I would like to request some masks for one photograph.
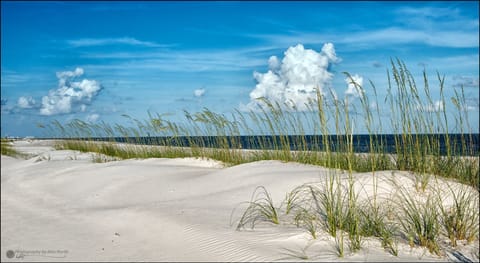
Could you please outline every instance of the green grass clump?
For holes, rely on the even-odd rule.
[[[317,239],[316,231],[317,233],[318,224],[318,220],[316,215],[311,213],[312,212],[304,208],[300,208],[302,209],[297,210],[294,219],[295,223],[298,227],[302,227],[305,229],[309,232],[313,239]]]
[[[13,148],[12,143],[14,141],[5,138],[1,138],[0,151],[1,149],[1,155],[4,155],[14,157],[25,157],[25,155],[20,153],[16,150]]]
[[[360,210],[360,231],[362,236],[368,237],[372,236],[380,238],[383,248],[389,251],[392,255],[397,256],[398,254],[398,247],[397,245],[398,241],[396,237],[398,230],[397,224],[388,219],[387,213],[386,209],[382,209],[381,206],[386,206],[387,204],[378,205],[371,199],[369,199],[366,205],[365,203]]]
[[[270,195],[267,190],[262,186],[258,186],[255,190],[250,201],[247,208],[243,214],[237,225],[237,230],[243,229],[247,224],[253,229],[257,222],[270,222],[274,224],[279,224],[279,219],[277,209],[274,205]]]
[[[303,184],[302,186],[297,187],[288,193],[286,195],[284,202],[286,204],[285,213],[286,214],[288,215],[291,212],[296,209],[299,204],[302,203],[302,197],[303,199],[302,191],[304,188]]]
[[[0,144],[1,153],[2,155],[13,156],[17,155],[17,151],[14,150],[11,144],[11,140],[5,139],[6,138],[1,138],[1,146]]]
[[[403,213],[400,217],[399,220],[404,232],[404,234],[408,239],[410,246],[419,245],[428,248],[430,252],[440,255],[440,248],[438,243],[438,239],[440,235],[440,231],[439,212],[436,205],[436,199],[429,195],[425,198],[428,199],[424,202],[418,201],[412,194],[403,189],[400,192],[400,197],[397,204],[401,209]]]
[[[450,206],[444,206],[441,197],[439,198],[441,205],[440,223],[445,231],[446,235],[450,240],[453,247],[457,246],[457,240],[467,240],[469,243],[478,238],[479,224],[479,199],[478,192],[474,192],[463,185],[459,190],[454,190],[452,186],[448,186],[453,201]]]
[[[347,211],[346,210],[347,206],[346,193],[344,188],[341,184],[340,179],[334,176],[329,176],[323,189],[317,187],[309,186],[310,193],[315,206],[316,212],[321,219],[323,224],[331,236],[336,237],[337,231],[341,229],[345,220]]]

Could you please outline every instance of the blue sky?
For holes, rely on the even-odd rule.
[[[43,136],[43,132],[36,127],[36,123],[48,123],[53,120],[66,121],[76,118],[91,121],[123,122],[122,113],[141,119],[147,117],[147,111],[172,114],[173,118],[184,111],[198,111],[205,107],[219,113],[230,113],[236,108],[247,109],[253,106],[252,93],[289,99],[288,87],[277,87],[282,94],[272,93],[267,72],[275,67],[283,69],[287,52],[291,55],[290,65],[299,66],[302,60],[324,61],[318,72],[321,85],[334,89],[339,97],[350,95],[343,71],[358,75],[366,85],[370,79],[376,84],[380,98],[386,94],[387,69],[391,57],[403,59],[412,73],[420,78],[424,67],[432,80],[432,97],[439,99],[438,82],[434,81],[437,71],[446,76],[445,96],[451,97],[456,86],[464,85],[472,127],[478,132],[479,92],[479,2],[471,2],[128,2],[17,2],[1,1],[1,136]],[[301,81],[299,76],[279,76],[282,81]],[[373,92],[365,85],[366,94]],[[300,102],[303,97],[292,97]]]

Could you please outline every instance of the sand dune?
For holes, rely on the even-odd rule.
[[[1,261],[19,261],[16,257],[23,257],[28,261],[224,261],[299,261],[294,252],[304,250],[311,261],[449,261],[449,256],[440,257],[431,254],[422,248],[411,248],[404,242],[399,243],[399,257],[392,256],[380,246],[380,241],[374,238],[366,238],[362,250],[352,255],[348,254],[340,260],[334,250],[335,240],[327,234],[319,231],[317,240],[313,240],[306,231],[286,222],[279,225],[261,223],[253,230],[236,231],[235,223],[241,214],[241,202],[248,201],[256,187],[262,185],[270,192],[275,203],[279,205],[287,192],[304,183],[317,182],[323,180],[328,172],[326,168],[275,161],[263,161],[225,168],[220,162],[190,158],[182,159],[155,159],[115,161],[104,163],[92,163],[92,154],[69,151],[55,151],[48,141],[20,141],[15,144],[16,149],[32,155],[26,160],[2,156],[1,179]],[[387,171],[376,174],[382,180],[379,188],[382,195],[387,196],[395,191],[391,184],[393,177],[403,182],[409,182],[409,173]],[[355,174],[361,195],[368,195],[372,177],[371,173]],[[478,243],[462,247],[465,255],[478,248]],[[15,251],[15,258],[6,257],[9,250]]]

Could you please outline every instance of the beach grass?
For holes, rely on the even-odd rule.
[[[456,90],[454,97],[446,98],[444,94],[445,80],[440,74],[436,75],[440,100],[435,100],[430,91],[431,82],[424,71],[421,89],[403,61],[391,60],[391,70],[387,71],[388,85],[386,98],[378,99],[376,86],[370,82],[374,94],[366,94],[364,88],[354,81],[348,72],[344,74],[362,95],[357,102],[337,99],[333,90],[323,93],[317,89],[317,96],[306,104],[308,111],[298,111],[284,103],[274,102],[258,97],[258,103],[263,106],[256,110],[244,111],[236,110],[229,114],[218,114],[204,107],[203,111],[192,113],[184,110],[184,120],[173,121],[168,119],[168,115],[148,112],[148,118],[142,120],[123,114],[129,125],[111,124],[105,122],[91,123],[75,119],[64,125],[57,121],[42,126],[50,137],[67,139],[58,143],[57,148],[99,153],[124,159],[133,158],[154,158],[197,157],[215,159],[230,165],[234,165],[262,160],[277,160],[317,165],[354,172],[363,172],[387,170],[399,170],[414,172],[418,191],[425,191],[432,177],[439,176],[451,178],[480,189],[478,153],[474,152],[471,127],[463,88]],[[390,105],[390,125],[394,138],[395,152],[389,153],[382,135],[387,124],[382,122],[379,103]],[[353,138],[355,123],[364,123],[369,140],[367,154],[355,154]],[[459,146],[450,140],[449,133],[452,127],[461,135]],[[242,149],[242,143],[255,150],[246,152]],[[448,114],[453,114],[455,124],[449,123]],[[447,99],[453,107],[447,110]],[[125,143],[119,145],[118,138]],[[102,142],[94,140],[100,138]]]
[[[26,156],[26,155],[19,152],[15,149],[14,148],[12,144],[13,142],[13,140],[5,138],[1,138],[0,151],[1,149],[1,155],[4,155],[13,157],[18,158],[25,158]]]
[[[18,152],[15,150],[11,144],[11,141],[5,138],[2,138],[1,141],[1,153],[2,155],[13,156],[17,155]]]
[[[279,224],[278,210],[275,206],[273,201],[270,195],[267,190],[262,186],[258,186],[255,190],[250,201],[248,203],[248,207],[242,215],[237,226],[237,230],[241,229],[248,225],[253,229],[257,222],[270,222],[274,224]]]
[[[388,85],[386,98],[378,98],[376,85],[369,81],[374,94],[369,94],[345,71],[345,76],[361,95],[358,102],[337,99],[333,90],[322,93],[318,88],[316,97],[307,103],[307,111],[298,111],[288,105],[258,97],[260,109],[247,111],[236,110],[228,115],[216,113],[206,108],[196,113],[183,111],[184,120],[170,121],[167,115],[148,112],[148,119],[141,120],[123,115],[131,126],[113,125],[105,122],[89,123],[76,119],[66,124],[56,121],[43,126],[51,137],[65,139],[58,142],[57,148],[92,152],[121,159],[197,157],[218,160],[228,165],[234,165],[262,160],[276,160],[316,165],[333,168],[321,186],[309,184],[294,188],[280,205],[276,206],[267,190],[261,186],[256,188],[237,225],[238,230],[264,222],[279,224],[281,212],[290,217],[295,225],[304,229],[315,239],[320,228],[335,238],[337,255],[344,257],[345,253],[345,240],[351,253],[361,249],[364,237],[374,236],[380,239],[384,248],[394,255],[398,255],[398,241],[403,238],[412,246],[426,247],[431,253],[442,254],[439,238],[446,235],[454,247],[458,240],[478,240],[478,192],[480,188],[479,155],[474,150],[470,121],[463,88],[456,89],[453,97],[445,98],[445,78],[437,72],[435,91],[439,96],[432,96],[431,82],[424,70],[422,80],[418,82],[400,59],[391,59],[391,67],[387,72]],[[377,172],[386,170],[409,171],[413,176],[416,193],[411,193],[401,187],[396,198],[380,204],[377,195]],[[450,190],[454,202],[448,207],[438,207],[443,196],[428,189],[440,177],[459,182],[476,190],[476,195],[466,190]],[[356,172],[372,172],[373,191],[366,202],[360,201],[354,186]],[[355,153],[354,131],[357,123],[365,124],[369,141],[367,154]],[[389,125],[394,135],[394,153],[387,151],[383,127]],[[383,123],[379,106],[382,102],[389,106],[389,124]],[[401,211],[390,220],[386,207],[397,205]],[[453,130],[461,136],[459,145],[452,141],[449,133]],[[449,123],[448,114],[452,114],[455,123]],[[241,149],[244,143],[253,150]],[[447,109],[449,100],[453,108]],[[2,155],[4,150],[4,143],[2,139]],[[105,161],[99,157],[93,160]],[[422,203],[416,196],[422,196]]]
[[[458,189],[455,189],[449,185],[448,187],[448,191],[452,200],[450,206],[440,205],[440,223],[446,236],[448,236],[453,247],[457,247],[457,240],[465,240],[468,242],[472,242],[473,240],[478,239],[479,231],[479,213],[478,215],[479,198],[478,193],[471,191],[468,187],[462,186]],[[444,197],[439,193],[439,201],[442,205]]]
[[[411,247],[418,245],[428,248],[431,253],[440,254],[440,248],[438,242],[440,234],[439,212],[434,199],[431,195],[426,196],[426,201],[422,203],[417,200],[414,195],[402,189],[400,192],[401,196],[398,200],[397,204],[402,210],[402,216],[399,217],[401,225],[403,229],[403,234],[408,240]]]
[[[241,230],[248,223],[253,230],[255,223],[266,222],[280,225],[279,214],[290,215],[290,217],[282,217],[282,224],[291,224],[306,231],[314,241],[320,233],[327,233],[335,240],[334,249],[338,257],[344,257],[347,250],[352,254],[362,249],[364,237],[375,237],[379,239],[383,248],[392,255],[398,256],[399,251],[398,242],[403,242],[413,247],[423,247],[433,254],[443,256],[446,251],[454,250],[457,245],[457,241],[461,240],[467,243],[478,242],[479,218],[479,192],[470,186],[459,184],[455,188],[444,184],[429,184],[429,188],[425,192],[416,190],[404,185],[392,183],[397,192],[379,202],[376,195],[368,196],[362,202],[355,194],[353,199],[348,198],[355,187],[345,180],[345,174],[333,174],[324,178],[322,182],[306,184],[295,187],[277,207],[264,187],[259,187],[253,192],[256,197],[260,191],[262,198],[254,198],[239,220],[237,230]],[[397,208],[396,212],[391,215],[389,209]],[[450,245],[446,244],[444,240],[450,240]]]

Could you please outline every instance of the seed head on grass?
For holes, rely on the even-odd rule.
[[[251,201],[247,202],[248,206],[241,218],[238,224],[236,229],[239,230],[243,228],[248,224],[252,230],[257,222],[270,222],[274,224],[279,224],[279,221],[277,209],[274,205],[271,197],[266,188],[262,186],[258,186],[255,190],[252,195]]]

